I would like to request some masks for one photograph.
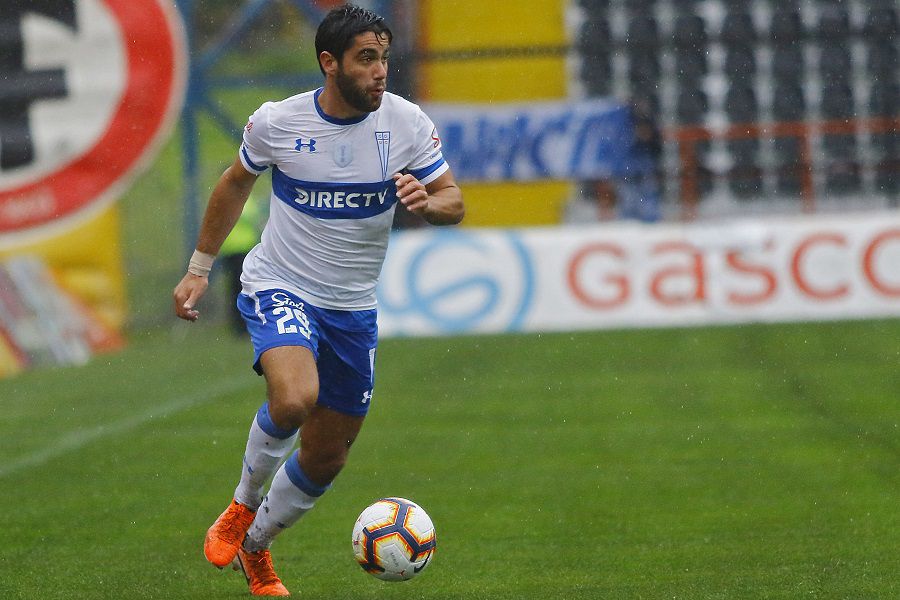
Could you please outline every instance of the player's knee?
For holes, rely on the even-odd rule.
[[[270,415],[275,424],[282,428],[289,429],[299,427],[303,424],[315,405],[318,394],[318,385],[283,382],[270,382],[268,398]]]

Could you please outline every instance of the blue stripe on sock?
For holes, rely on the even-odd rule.
[[[312,482],[304,472],[300,466],[299,461],[299,450],[296,450],[285,463],[285,470],[291,482],[298,488],[310,496],[317,497],[322,495],[331,487],[330,484],[325,486],[320,486]]]
[[[289,438],[298,432],[298,428],[288,430],[280,428],[272,421],[268,408],[268,402],[264,402],[257,413],[256,420],[258,425],[264,432],[273,437],[280,439],[285,439]]]

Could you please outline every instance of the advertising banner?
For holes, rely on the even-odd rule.
[[[546,331],[889,317],[900,317],[900,215],[894,212],[861,215],[817,216],[760,220],[746,219],[712,224],[652,225],[625,223],[571,227],[502,230],[490,229],[436,229],[401,232],[392,240],[379,287],[379,322],[382,335],[434,335],[483,332]]]
[[[633,133],[628,108],[608,100],[597,99],[578,102],[562,101],[493,105],[483,104],[434,104],[423,107],[434,122],[443,144],[443,153],[459,181],[525,181],[547,179],[598,179],[623,174],[628,167]]]
[[[90,353],[121,347],[120,334],[127,311],[117,200],[143,168],[148,167],[173,127],[184,99],[187,63],[183,25],[172,0],[3,0],[0,16],[3,50],[0,55],[0,272],[5,273],[0,284],[0,377],[46,364],[81,364]]]
[[[105,205],[116,199],[140,168],[147,165],[177,117],[184,96],[186,63],[184,36],[179,16],[170,0],[4,0],[0,24],[4,33],[3,52],[0,58],[0,125],[0,249],[70,228],[72,221],[97,214]]]

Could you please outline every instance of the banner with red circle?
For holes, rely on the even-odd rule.
[[[18,234],[38,234],[77,222],[116,199],[139,172],[149,164],[179,114],[184,97],[187,61],[182,23],[174,6],[167,0],[12,0],[12,7],[3,13],[5,31],[19,31],[18,39],[13,35],[11,56],[0,62],[0,79],[18,86],[15,94],[0,89],[0,108],[7,119],[0,129],[0,238],[19,238]]]

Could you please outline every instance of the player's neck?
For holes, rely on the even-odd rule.
[[[317,99],[320,108],[324,113],[330,117],[338,119],[354,119],[368,114],[353,107],[345,101],[335,85],[329,85],[327,81],[323,90]]]

